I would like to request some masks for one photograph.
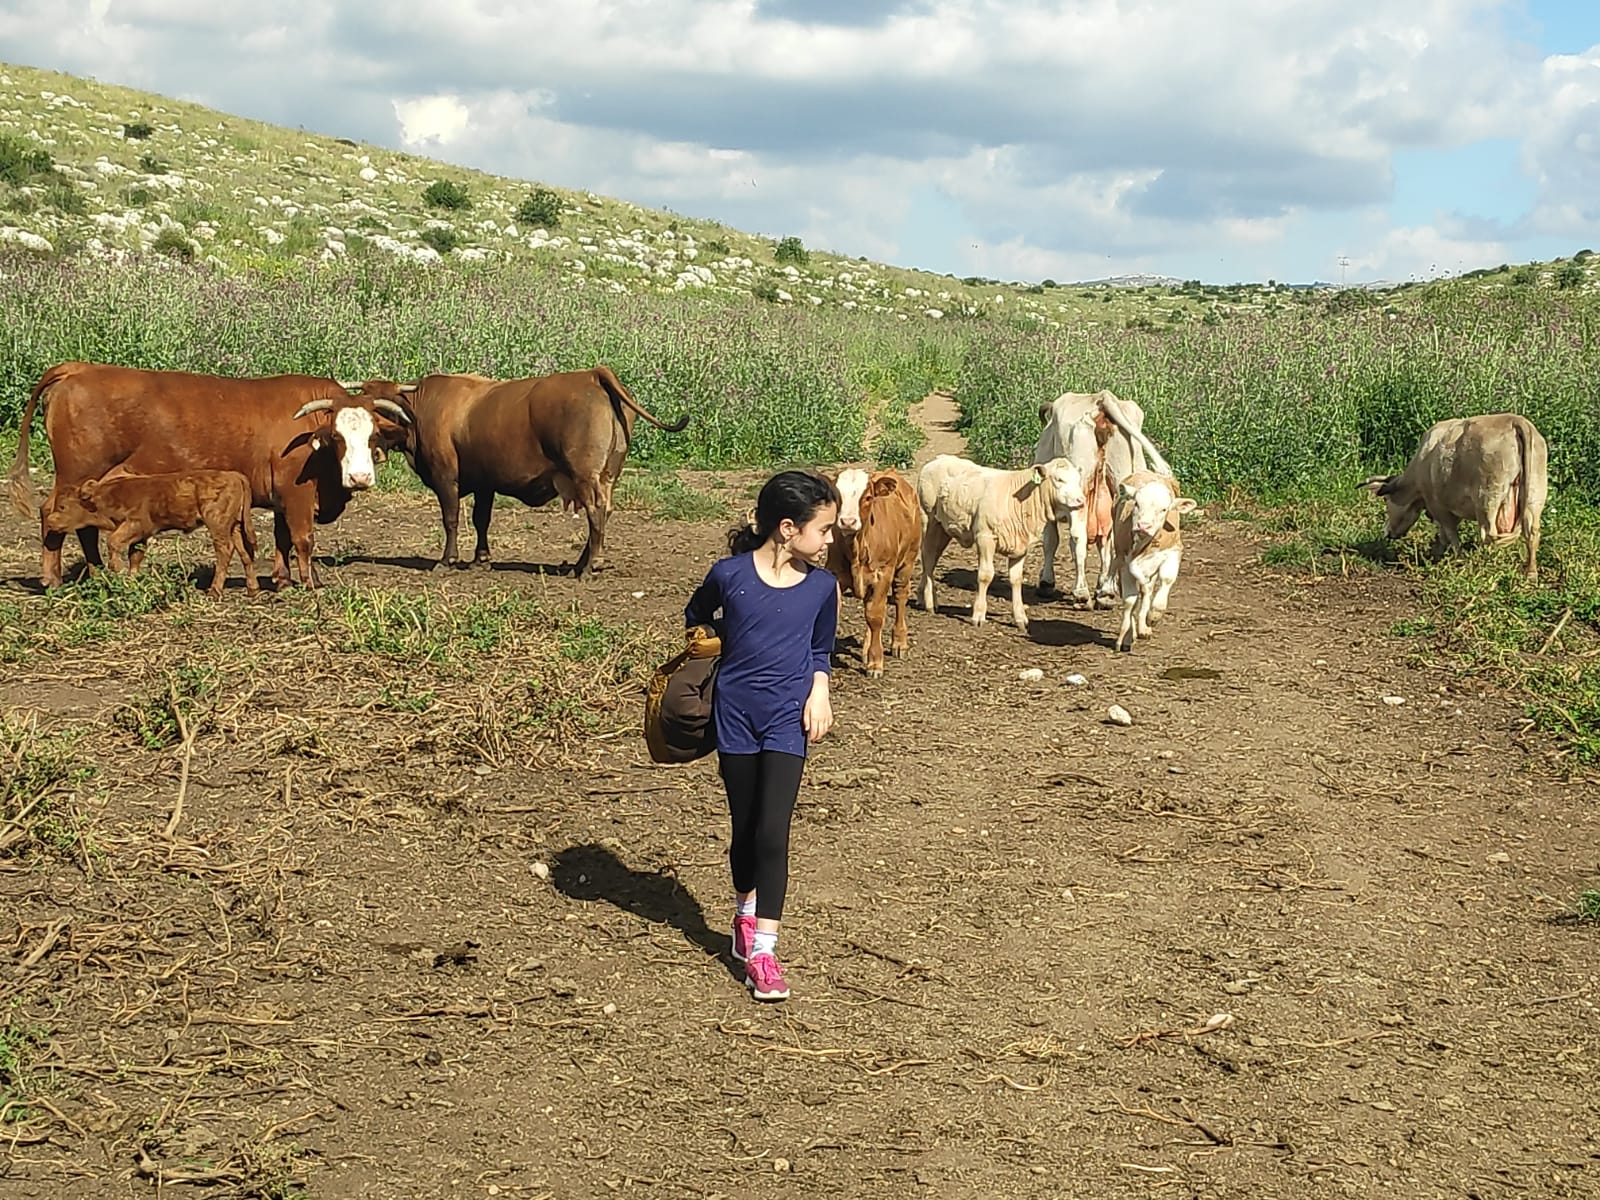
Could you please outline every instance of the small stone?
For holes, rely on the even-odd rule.
[[[636,599],[640,599],[644,597],[645,593],[644,591],[635,591],[631,593],[632,598]]]
[[[1130,726],[1134,723],[1132,715],[1122,706],[1113,704],[1108,708],[1107,715],[1110,722],[1122,726]]]
[[[615,1016],[618,1010],[615,1003],[607,1003],[602,1008],[602,1014],[608,1017]]]
[[[1075,687],[1080,687],[1086,685],[1088,681],[1086,677],[1080,674],[1075,673],[1066,676],[1065,681],[1068,684]]]
[[[485,764],[480,764],[472,768],[474,774],[480,776],[486,776],[492,773],[493,768]]]
[[[773,1160],[773,1165],[775,1173],[789,1173],[791,1169],[791,1162],[786,1158],[780,1157]]]
[[[1019,672],[1018,679],[1024,682],[1036,682],[1042,680],[1044,676],[1043,670],[1039,668],[1030,668]]]
[[[532,874],[542,881],[547,881],[550,877],[550,869],[546,863],[540,861],[534,863],[531,868]]]
[[[1222,990],[1229,995],[1241,995],[1248,994],[1250,989],[1248,984],[1240,981],[1229,981],[1222,984]]]
[[[1394,706],[1400,706],[1406,703],[1405,697],[1391,695],[1382,697],[1382,701],[1385,705]]]
[[[1500,851],[1487,856],[1487,861],[1491,863],[1504,864],[1511,862],[1511,857],[1509,853],[1504,851]]]

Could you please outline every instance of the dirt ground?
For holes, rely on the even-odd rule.
[[[92,864],[0,861],[0,1006],[49,1030],[34,1048],[24,1134],[0,1146],[0,1196],[15,1198],[222,1194],[339,1197],[805,1196],[810,1197],[1591,1197],[1600,1195],[1596,930],[1552,921],[1600,871],[1593,782],[1560,778],[1512,702],[1429,666],[1389,627],[1415,609],[1403,574],[1312,580],[1259,566],[1259,534],[1213,519],[1193,528],[1170,618],[1130,656],[1110,649],[1115,617],[1058,601],[1031,604],[1031,637],[1014,629],[1002,578],[983,629],[966,623],[973,557],[953,546],[942,563],[937,613],[912,612],[912,653],[875,682],[859,672],[860,606],[848,601],[835,674],[836,730],[814,754],[801,797],[782,950],[795,997],[775,1007],[750,1002],[727,955],[726,815],[713,763],[655,767],[632,735],[601,742],[585,766],[474,768],[364,743],[371,690],[322,666],[313,637],[269,648],[242,716],[197,739],[183,824],[160,850],[179,770],[174,752],[138,750],[101,764],[103,819],[103,857]],[[498,570],[428,573],[418,566],[440,543],[428,496],[368,496],[318,536],[328,581],[462,593],[522,589],[609,619],[675,631],[685,598],[718,552],[724,524],[614,518],[608,573],[590,585],[519,568],[565,558],[578,526],[556,508],[496,514]],[[94,648],[4,666],[0,707],[37,710],[41,724],[102,722],[141,682]],[[0,522],[0,600],[36,606],[37,539],[9,513]],[[308,686],[345,706],[299,754],[248,731],[295,720]],[[158,620],[126,626],[159,664],[181,650],[184,628]],[[234,586],[220,604],[247,644],[259,626]],[[1133,714],[1131,728],[1106,721],[1112,703]]]

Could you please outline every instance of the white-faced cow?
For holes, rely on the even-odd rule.
[[[1095,393],[1066,393],[1039,409],[1041,428],[1032,459],[1037,465],[1062,456],[1076,465],[1084,481],[1085,505],[1072,510],[1065,523],[1074,572],[1073,597],[1084,604],[1112,607],[1117,597],[1116,573],[1112,568],[1112,509],[1118,484],[1132,472],[1145,470],[1147,453],[1157,470],[1170,474],[1170,469],[1142,431],[1144,415],[1139,405],[1105,390]],[[1060,540],[1061,523],[1051,522],[1044,530],[1038,593],[1047,597],[1055,592],[1055,559]],[[1100,560],[1100,575],[1093,599],[1086,580],[1087,547],[1094,544]]]
[[[315,524],[335,521],[355,492],[371,487],[382,452],[402,442],[410,414],[394,400],[354,397],[335,380],[302,375],[235,378],[67,361],[49,369],[30,394],[21,422],[18,452],[9,475],[11,498],[20,513],[41,517],[41,580],[47,588],[61,584],[64,529],[52,516],[64,498],[76,494],[80,485],[120,467],[131,474],[149,475],[196,470],[238,471],[250,482],[252,506],[273,510],[276,553],[273,578],[280,587],[290,584],[289,552],[297,556],[302,583],[317,586],[312,557]],[[55,466],[54,486],[41,507],[36,504],[28,474],[29,429],[40,399],[45,400],[44,426]],[[100,567],[99,530],[91,525],[75,529],[87,563]]]

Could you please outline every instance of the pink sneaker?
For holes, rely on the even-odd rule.
[[[753,998],[759,1001],[782,1001],[789,997],[790,991],[781,968],[772,953],[757,953],[750,956],[746,963],[746,985],[751,991]]]
[[[732,955],[735,960],[742,963],[748,960],[756,927],[756,920],[755,916],[736,915],[733,922],[731,938],[732,944]]]

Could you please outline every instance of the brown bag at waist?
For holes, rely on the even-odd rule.
[[[716,670],[720,660],[720,639],[706,626],[689,629],[687,648],[658,667],[647,685],[644,719],[644,731],[650,756],[657,763],[688,763],[716,750],[714,725],[711,713]]]

